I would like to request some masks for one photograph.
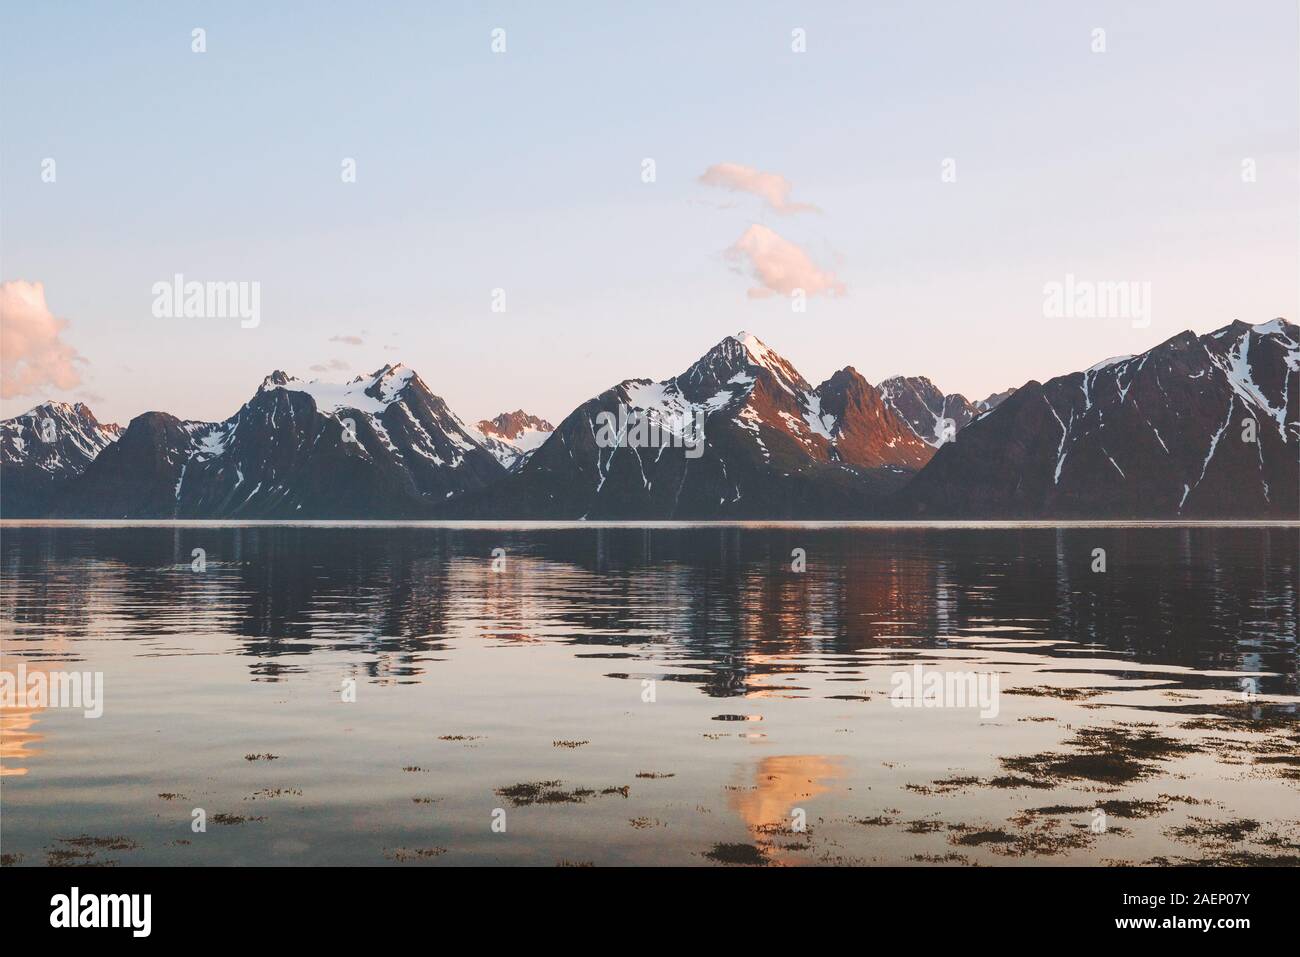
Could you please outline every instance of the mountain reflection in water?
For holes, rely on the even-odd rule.
[[[1071,746],[1065,726],[1170,724],[1231,707],[1246,680],[1273,723],[1241,732],[1290,734],[1297,692],[1297,528],[1222,527],[919,528],[762,526],[499,528],[431,526],[5,526],[0,532],[4,664],[103,670],[107,697],[103,719],[7,709],[2,713],[7,863],[60,862],[58,842],[77,833],[125,835],[134,847],[100,852],[119,863],[254,862],[728,862],[729,847],[746,863],[994,862],[1011,847],[1035,855],[1049,832],[1064,857],[1103,853],[1041,815],[989,844],[961,845],[964,824],[919,825],[927,799],[985,818],[1005,795],[939,784],[950,777],[997,781],[998,760]],[[1003,673],[1002,717],[990,723],[960,712],[912,714],[888,707],[889,674],[916,661]],[[1295,790],[1292,773],[1273,774],[1235,792],[1218,753],[1199,746],[1183,755],[1181,791],[1204,779],[1205,799],[1245,808]],[[1166,834],[1128,822],[1128,860],[1187,857]],[[521,804],[511,840],[496,839],[483,821],[502,793],[539,797]],[[234,825],[188,834],[189,809],[201,800],[222,806]],[[1257,763],[1290,772],[1262,740]],[[357,704],[339,704],[340,683],[357,680]],[[1042,781],[1031,801],[1075,785]],[[794,807],[807,811],[808,834],[789,826]],[[1106,572],[1091,571],[1095,548],[1106,549]],[[806,572],[792,571],[792,550],[806,551]],[[534,833],[526,821],[542,813],[548,825]],[[837,826],[855,835],[820,843]]]

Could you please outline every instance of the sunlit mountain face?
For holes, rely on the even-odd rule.
[[[680,374],[667,380],[626,379],[578,406],[556,426],[520,410],[469,426],[411,369],[398,362],[344,383],[304,381],[276,370],[234,416],[221,422],[188,422],[159,411],[138,416],[124,429],[99,425],[87,407],[48,404],[0,424],[0,470],[12,490],[0,507],[8,517],[236,519],[669,519],[1022,518],[1297,518],[1300,492],[1300,328],[1281,319],[1253,326],[1237,322],[1200,338],[1187,331],[1139,355],[1108,358],[1087,369],[971,402],[959,394],[945,394],[924,376],[894,377],[874,386],[849,365],[815,387],[785,358],[750,332],[725,337]]]
[[[392,364],[346,383],[302,381],[277,370],[236,414],[221,423],[187,422],[158,411],[139,416],[124,429],[99,425],[87,407],[48,404],[0,425],[0,465],[13,490],[2,507],[8,517],[319,519],[407,518],[556,519],[1000,518],[1296,518],[1300,493],[1300,328],[1281,319],[1253,326],[1237,322],[1202,337],[1185,332],[1143,354],[1106,359],[1084,370],[974,402],[942,391],[924,376],[892,377],[875,387],[849,365],[814,387],[780,354],[747,331],[725,337],[679,375],[666,380],[626,379],[575,408],[557,427],[519,410],[468,426],[407,366]]]
[[[548,439],[555,427],[545,420],[520,410],[509,413],[502,413],[494,418],[477,422],[477,428],[482,437],[480,441],[498,460],[507,470],[512,471],[522,467],[536,450]]]
[[[927,461],[934,452],[855,369],[848,365],[819,385],[811,385],[790,362],[756,336],[743,331],[720,341],[680,374],[667,380],[627,379],[582,404],[564,419],[516,475],[461,500],[459,515],[549,518],[745,518],[866,514],[880,510],[884,499]],[[615,441],[602,441],[601,422],[625,417],[699,439],[695,448],[674,440],[642,444],[620,429]]]

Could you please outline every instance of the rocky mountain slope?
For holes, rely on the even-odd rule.
[[[481,420],[477,424],[481,444],[490,451],[505,468],[512,471],[523,465],[535,450],[543,444],[554,430],[554,426],[545,420],[520,410],[503,413],[490,420]]]
[[[597,518],[697,518],[867,514],[931,457],[932,451],[882,400],[879,392],[849,366],[814,389],[789,362],[752,335],[743,333],[725,338],[681,374],[668,380],[628,379],[584,403],[565,419],[525,465],[497,486],[465,501],[466,512],[514,517]]]
[[[901,514],[930,517],[1089,517],[1296,518],[1300,507],[1300,389],[1300,328],[1277,319],[1253,327],[1239,321],[1201,337],[1186,331],[1140,355],[1117,357],[1041,384],[1032,380],[991,411],[980,415],[933,459],[896,501]]]
[[[35,517],[43,515],[60,504],[71,480],[82,474],[101,452],[120,437],[122,428],[114,424],[101,424],[84,403],[45,402],[19,416],[0,422],[0,507],[6,517]]]
[[[410,368],[395,364],[342,384],[302,381],[277,370],[233,416],[221,422],[184,421],[161,411],[136,416],[125,429],[99,423],[87,406],[48,402],[0,425],[0,513],[6,517],[328,519],[404,518],[693,519],[836,518],[1298,518],[1300,502],[1300,329],[1277,319],[1252,327],[1238,321],[1205,336],[1184,332],[1139,355],[1107,359],[1084,370],[971,402],[920,377],[893,377],[875,388],[849,365],[814,387],[782,356],[746,332],[726,337],[680,374],[665,380],[627,379],[583,403],[555,427],[520,410],[467,426]]]
[[[266,378],[254,396],[232,417],[220,423],[186,422],[156,411],[133,419],[118,441],[104,451],[72,483],[58,513],[74,517],[331,518],[428,517],[454,496],[487,486],[505,471],[467,426],[409,369],[397,364],[341,385],[302,381],[277,371]]]
[[[994,408],[1008,397],[1014,389],[991,395],[983,400],[973,403],[960,393],[945,394],[929,379],[923,376],[893,376],[881,382],[879,389],[886,404],[906,422],[918,438],[936,448],[964,428],[980,413]]]

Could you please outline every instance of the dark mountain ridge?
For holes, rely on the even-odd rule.
[[[746,332],[726,337],[680,374],[667,380],[626,379],[578,406],[556,427],[521,410],[468,426],[410,368],[392,364],[343,384],[308,382],[274,371],[235,414],[222,422],[185,421],[160,411],[139,415],[124,428],[99,423],[87,406],[48,402],[0,424],[0,512],[6,517],[308,519],[493,518],[595,519],[1016,518],[1300,518],[1300,329],[1280,319],[1252,326],[1237,321],[1206,335],[1183,332],[1139,355],[1107,359],[1085,370],[970,402],[920,377],[893,377],[875,387],[848,365],[814,387],[783,357]]]
[[[1300,386],[1300,328],[1280,319],[1254,326],[1238,322],[1203,336],[1184,331],[1141,355],[1107,359],[1084,371],[1024,385],[992,411],[981,414],[952,444],[940,449],[926,469],[895,499],[899,515],[934,517],[1181,518],[1296,518],[1300,508]]]

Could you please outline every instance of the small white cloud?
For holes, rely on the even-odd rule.
[[[819,269],[800,246],[784,238],[766,226],[754,223],[726,253],[726,257],[733,262],[747,261],[758,285],[749,289],[747,295],[751,298],[765,298],[772,295],[790,295],[801,289],[810,298],[817,295],[839,296],[845,294],[847,288],[834,274]]]
[[[793,186],[784,176],[775,173],[763,172],[751,167],[732,163],[724,163],[711,166],[698,179],[705,185],[750,193],[764,199],[773,210],[784,215],[808,211],[821,212],[816,206],[804,203],[791,203],[788,198]]]
[[[75,363],[86,362],[70,344],[61,338],[68,322],[55,318],[46,304],[43,283],[15,280],[0,283],[0,397],[7,398],[36,394],[50,388],[69,390],[80,385],[81,377]]]
[[[363,345],[363,339],[357,336],[348,335],[346,336],[333,336],[327,341],[340,343],[355,346],[359,346]]]

